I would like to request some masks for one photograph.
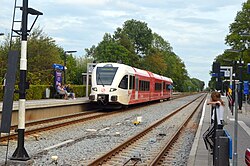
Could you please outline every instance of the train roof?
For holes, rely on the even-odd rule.
[[[132,70],[136,72],[136,74],[143,75],[141,76],[151,77],[153,76],[154,78],[163,80],[173,83],[172,79],[167,77],[156,74],[145,70],[140,69],[133,67],[123,64],[110,62],[110,63],[108,62],[106,63],[99,63],[95,66],[99,67],[102,66],[102,67],[106,66],[121,67],[129,69],[127,70]]]

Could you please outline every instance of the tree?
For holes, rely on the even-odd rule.
[[[150,28],[148,28],[147,24],[144,22],[139,21],[132,19],[133,20],[129,20],[124,23],[123,28],[117,28],[117,30],[115,33],[115,38],[119,39],[123,39],[126,37],[128,38],[130,42],[131,42],[136,54],[140,56],[143,56],[147,54],[150,49],[153,38],[152,32]],[[124,38],[119,38],[119,37],[123,37]],[[130,45],[129,47],[131,47]],[[129,48],[128,50],[130,50]]]
[[[63,62],[60,56],[64,52],[63,49],[56,45],[54,40],[50,37],[43,33],[42,28],[41,30],[39,27],[34,29],[32,33],[28,36],[27,61],[27,79],[31,81],[32,84],[52,84],[53,81],[52,66],[55,63],[59,63],[59,64]],[[0,64],[4,63],[6,68],[8,51],[9,51],[10,36],[8,36],[8,37],[4,43],[0,48]],[[19,50],[20,52],[21,46],[20,42],[21,43],[19,38],[15,39],[17,40],[12,41],[12,49],[15,50]],[[3,69],[1,68],[1,74],[5,73],[7,68]],[[17,74],[17,83],[19,78],[19,74]]]
[[[236,50],[240,50],[242,51],[238,53],[230,52],[225,51],[223,54],[217,56],[215,59],[216,62],[220,62],[221,66],[233,66],[233,62],[235,61],[239,61],[239,60],[241,56],[244,63],[245,64],[246,64],[250,62],[249,49],[250,35],[250,28],[249,30],[250,24],[250,12],[249,14],[250,8],[250,0],[246,0],[248,1],[242,4],[242,11],[238,12],[235,19],[233,23],[230,24],[229,29],[229,33],[225,38],[225,43],[231,47],[231,48]],[[246,73],[246,65],[243,65],[242,69],[243,73],[243,80],[249,80],[250,76]],[[215,88],[216,81],[215,78],[211,78],[211,79],[209,83],[209,87],[214,88]],[[238,77],[237,75],[239,74],[239,70],[236,70],[236,77]],[[244,34],[248,34],[249,35],[244,35]],[[247,46],[248,43],[248,48]]]
[[[239,11],[236,16],[235,20],[232,24],[231,23],[229,28],[230,30],[229,34],[226,37],[226,43],[234,49],[245,49],[245,44],[243,43],[248,43],[250,38],[250,36],[244,36],[240,35],[246,33],[249,34],[250,34],[250,28],[249,30],[250,24],[250,0],[247,0],[247,2],[243,3],[242,11]]]
[[[167,70],[167,66],[163,58],[163,56],[159,53],[157,54],[145,56],[143,62],[142,60],[143,64],[143,69],[150,71],[154,73],[156,73],[160,75],[164,75],[166,70]]]
[[[194,84],[189,77],[183,61],[172,51],[173,49],[168,41],[164,40],[161,36],[156,33],[152,33],[151,29],[147,27],[146,23],[132,19],[132,20],[125,21],[122,28],[118,27],[115,32],[113,36],[108,33],[104,34],[103,40],[96,46],[86,49],[86,56],[91,57],[98,62],[116,62],[121,60],[122,63],[142,69],[148,70],[157,74],[172,78],[177,91],[189,91],[183,86],[185,81],[192,85],[193,89],[200,89],[201,84]]]
[[[195,91],[202,91],[204,89],[205,83],[204,82],[199,80],[200,79],[195,78],[191,78],[191,81],[195,87],[196,88],[198,88],[193,90]]]
[[[62,48],[56,45],[55,40],[43,33],[42,29],[38,27],[33,30],[28,39],[28,71],[28,77],[27,79],[31,80],[32,84],[51,84],[51,86],[53,82],[52,65],[55,63],[60,64],[64,63],[61,57],[62,56],[64,52]]]
[[[172,48],[170,45],[170,43],[164,40],[161,36],[156,33],[153,33],[153,36],[152,47],[160,51],[165,52],[172,52],[173,49]]]
[[[137,56],[129,51],[122,45],[119,44],[110,34],[106,33],[103,38],[103,41],[100,42],[97,47],[93,46],[92,47],[91,49],[87,50],[87,54],[92,56],[97,62],[115,62],[122,61],[122,63],[130,65],[133,64],[137,61]]]

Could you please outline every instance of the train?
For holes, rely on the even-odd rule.
[[[130,105],[147,102],[158,100],[169,100],[172,96],[173,83],[172,79],[167,77],[152,73],[152,72],[140,69],[123,64],[117,63],[97,63],[92,72],[91,81],[91,92],[89,96],[89,100],[93,103],[98,103],[98,105],[104,108],[109,108],[120,107],[124,106],[127,107]]]

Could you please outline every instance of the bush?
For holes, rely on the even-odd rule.
[[[26,100],[32,100],[43,99],[47,96],[45,96],[46,88],[49,88],[50,90],[50,97],[53,98],[53,94],[55,91],[53,87],[49,85],[30,85],[30,88],[26,90]],[[71,85],[71,89],[72,87],[74,94],[75,92],[76,97],[85,97],[86,95],[86,86],[84,85]],[[3,99],[3,87],[4,86],[0,85],[0,101],[4,100]],[[18,100],[19,99],[19,95],[18,93],[14,93],[14,100]],[[15,87],[16,91],[18,88],[17,84]],[[90,87],[89,85],[89,91],[88,91],[90,94]]]

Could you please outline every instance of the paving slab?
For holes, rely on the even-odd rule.
[[[225,101],[226,105],[225,107],[224,118],[227,124],[223,127],[230,135],[232,139],[232,148],[233,146],[232,153],[237,152],[238,157],[237,164],[241,166],[247,165],[245,163],[245,150],[250,147],[250,105],[247,105],[243,104],[242,110],[238,115],[238,123],[237,138],[234,138],[234,128],[237,123],[235,123],[235,115],[232,115],[231,111],[228,108],[227,104],[227,100],[225,96],[222,96],[223,101]],[[209,154],[205,146],[202,135],[208,128],[210,124],[211,118],[211,106],[206,105],[206,101],[203,107],[201,119],[195,139],[199,140],[198,141],[194,141],[190,154],[187,166],[200,166],[213,165],[213,156]],[[234,144],[236,139],[237,141],[237,150],[238,151],[234,150]],[[207,95],[207,100],[209,100],[211,95]],[[230,159],[230,165],[232,165],[233,159]]]

